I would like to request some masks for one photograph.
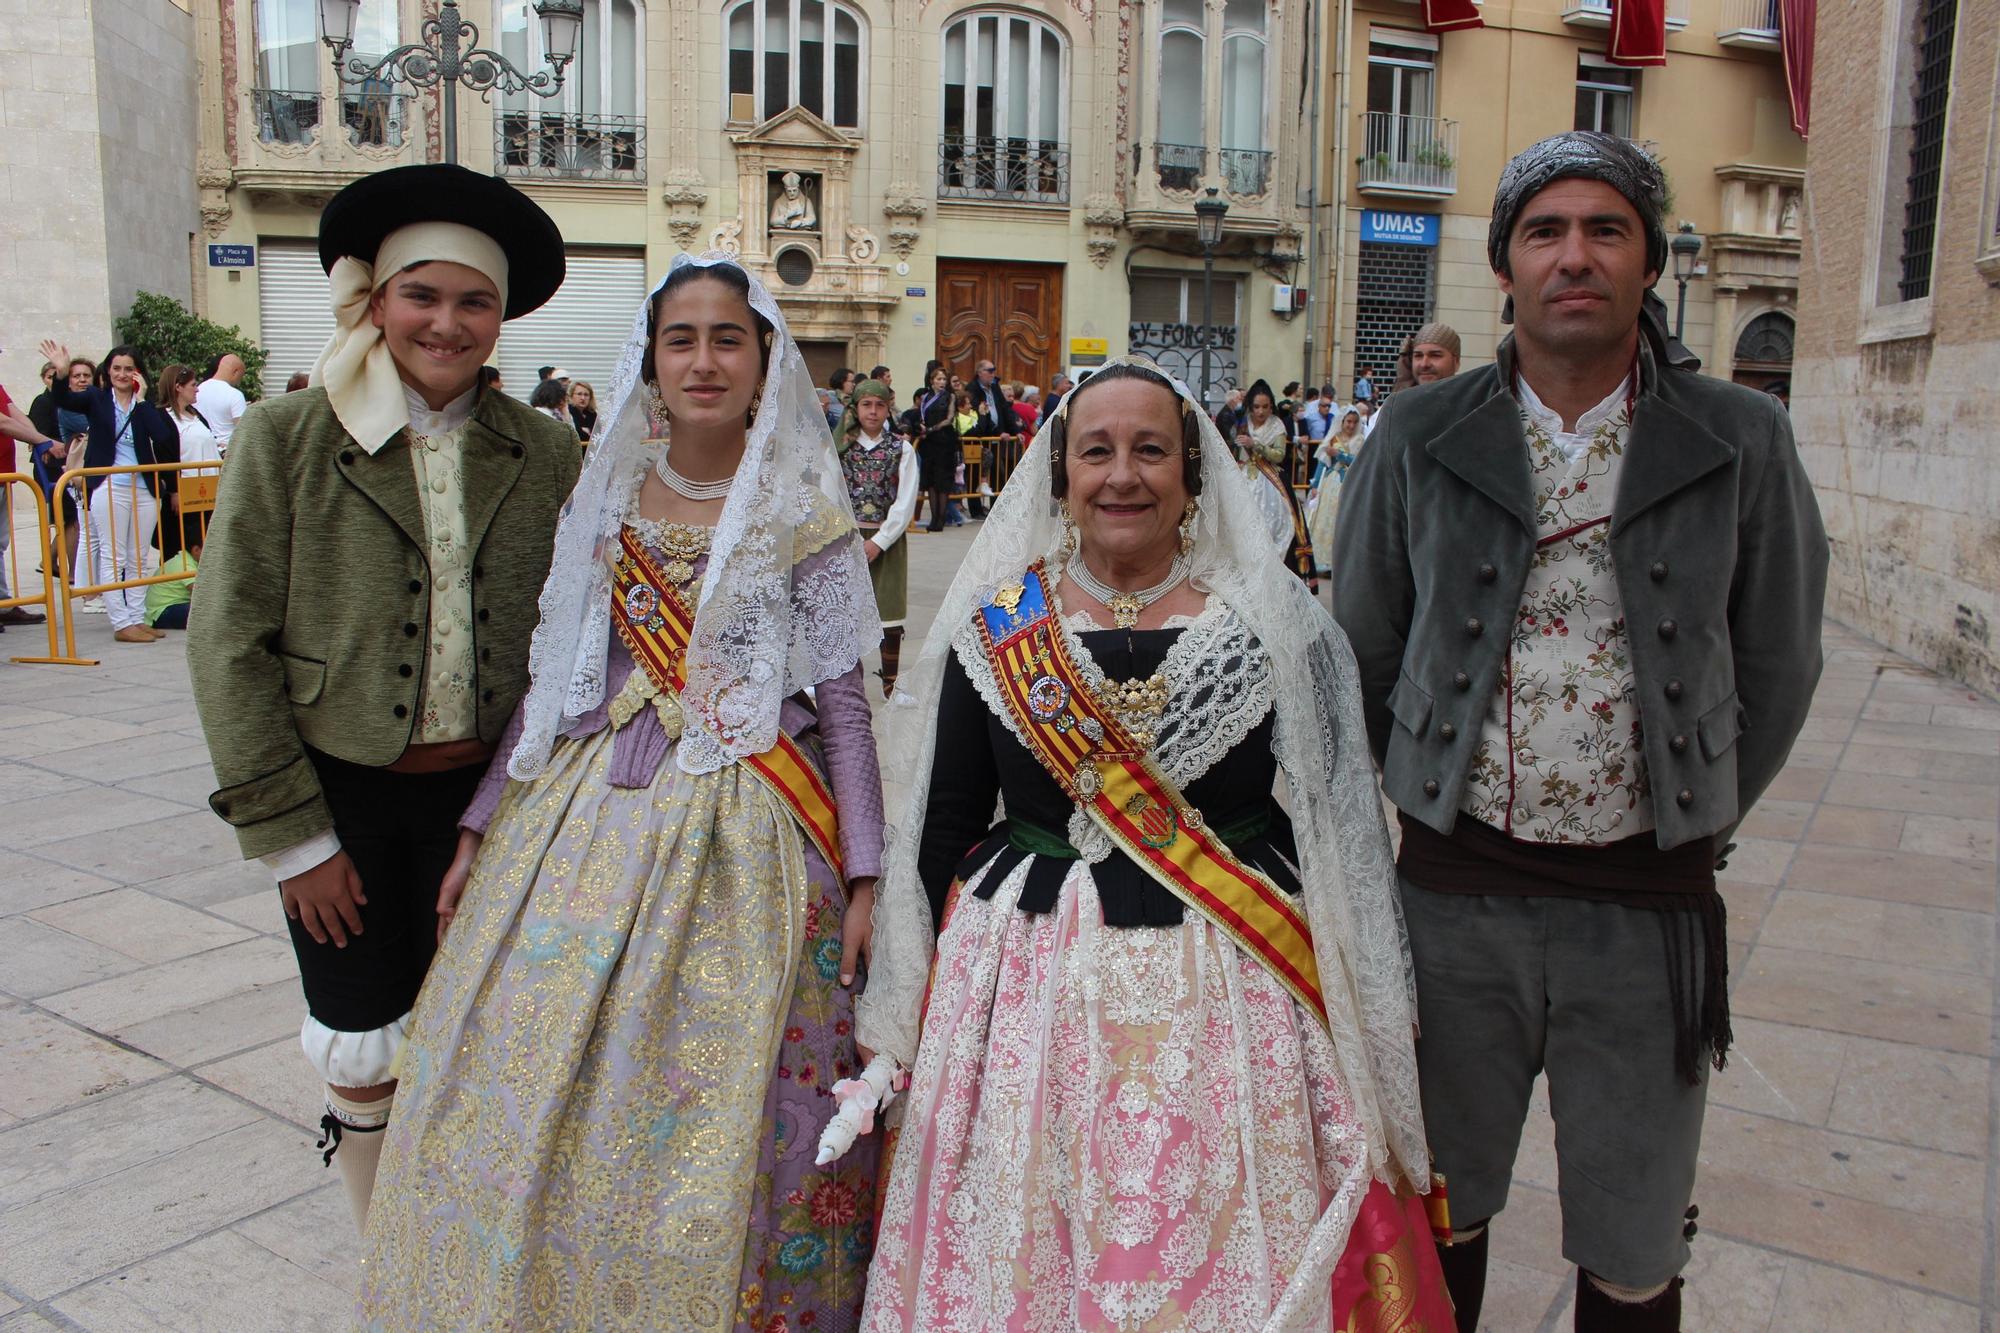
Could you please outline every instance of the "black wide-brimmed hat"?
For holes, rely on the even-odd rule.
[[[330,272],[338,259],[349,256],[372,264],[385,237],[408,224],[431,221],[455,222],[483,233],[499,244],[508,261],[505,319],[512,320],[541,307],[563,283],[566,268],[563,239],[553,219],[531,199],[506,181],[448,163],[402,166],[366,176],[342,189],[325,207],[320,221],[319,254],[323,268]]]

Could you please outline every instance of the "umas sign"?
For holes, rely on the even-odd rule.
[[[1436,247],[1439,241],[1439,219],[1437,214],[1372,210],[1363,210],[1361,239],[1367,242]]]

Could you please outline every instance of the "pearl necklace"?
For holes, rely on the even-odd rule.
[[[680,496],[695,502],[704,502],[727,498],[735,478],[733,474],[718,481],[702,483],[689,480],[673,469],[669,462],[667,452],[663,451],[659,456],[654,466],[655,473],[666,486]]]
[[[1134,628],[1141,613],[1187,577],[1188,565],[1185,556],[1176,555],[1165,578],[1152,586],[1129,593],[1121,592],[1096,577],[1081,557],[1068,564],[1065,571],[1083,590],[1113,613],[1117,628]]]

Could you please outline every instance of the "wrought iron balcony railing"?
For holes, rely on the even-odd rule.
[[[1268,151],[1224,148],[1219,151],[1219,165],[1225,191],[1231,195],[1246,196],[1264,195],[1268,190],[1275,155]]]
[[[1718,40],[1725,45],[1778,49],[1781,37],[1780,0],[1722,0],[1722,15],[1718,29]]]
[[[252,104],[257,122],[259,140],[265,143],[284,145],[306,145],[315,141],[320,121],[320,98],[317,91],[295,91],[261,88],[251,89]]]
[[[338,94],[338,119],[347,134],[349,144],[358,148],[397,148],[406,142],[412,96],[366,86]],[[266,144],[300,146],[316,143],[322,122],[322,95],[315,91],[252,89],[259,139]]]
[[[1068,204],[1070,179],[1070,147],[1066,144],[1043,140],[946,134],[939,143],[937,197],[1056,204]]]
[[[1205,145],[1189,145],[1160,142],[1155,144],[1156,163],[1160,187],[1167,190],[1192,192],[1200,188],[1201,179],[1206,170],[1207,152]]]
[[[1455,192],[1457,123],[1446,119],[1372,111],[1365,113],[1357,186],[1362,191],[1447,195]]]
[[[645,180],[645,130],[643,117],[578,115],[550,112],[502,110],[496,117],[496,158],[500,175],[545,179],[635,181]]]

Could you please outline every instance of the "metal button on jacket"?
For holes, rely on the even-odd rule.
[[[1423,792],[1428,797],[1434,798],[1438,796],[1441,790],[1440,783],[1435,779],[1427,779],[1423,785]]]
[[[1691,806],[1695,798],[1691,789],[1684,788],[1679,791],[1676,797],[1677,804],[1684,808]]]
[[[1476,617],[1466,619],[1465,626],[1468,636],[1476,638],[1483,634],[1483,623]]]
[[[1672,618],[1665,618],[1658,623],[1657,632],[1662,640],[1672,640],[1677,635],[1677,624]]]
[[[403,628],[406,637],[415,637],[419,631],[418,626],[413,622],[406,622]]]
[[[1681,734],[1670,738],[1669,747],[1674,754],[1681,754],[1686,752],[1689,743],[1687,735]]]
[[[1662,582],[1668,577],[1669,567],[1665,561],[1657,561],[1650,566],[1649,575],[1653,582]]]
[[[1453,682],[1455,688],[1461,692],[1469,690],[1471,682],[1469,675],[1463,671],[1454,673]]]
[[[1683,689],[1682,682],[1676,678],[1667,682],[1663,690],[1664,695],[1670,702],[1677,701],[1682,697]]]
[[[1447,722],[1440,725],[1439,730],[1440,739],[1447,742],[1452,741],[1456,735],[1456,727],[1452,724]]]
[[[1497,578],[1497,569],[1491,563],[1482,563],[1478,570],[1478,579],[1483,584],[1493,584]]]

